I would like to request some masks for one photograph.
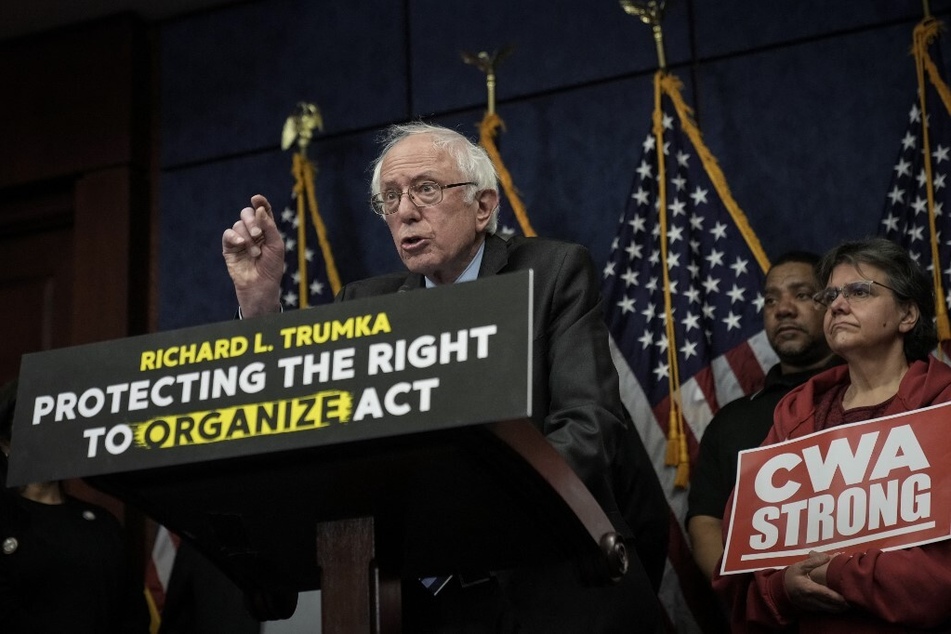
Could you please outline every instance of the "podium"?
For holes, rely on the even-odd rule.
[[[608,584],[626,572],[627,553],[602,509],[570,468],[528,420],[515,420],[334,446],[91,478],[90,483],[142,510],[195,545],[244,591],[253,614],[260,619],[287,618],[293,611],[297,592],[321,588],[323,633],[400,632],[400,580],[447,574],[470,575],[545,562],[574,561],[583,583]]]
[[[262,619],[286,618],[294,609],[298,591],[322,589],[324,633],[400,632],[400,580],[445,575],[477,575],[539,563],[574,562],[582,579],[589,584],[609,583],[625,574],[628,555],[608,519],[584,485],[532,423],[532,272],[525,271],[448,287],[356,300],[317,308],[26,355],[22,361],[8,482],[11,486],[33,481],[80,477],[142,511],[192,543],[243,590],[254,615]]]

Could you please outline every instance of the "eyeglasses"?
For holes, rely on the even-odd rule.
[[[408,195],[410,199],[417,208],[432,206],[442,201],[443,197],[443,190],[458,187],[477,184],[473,182],[463,182],[443,185],[430,181],[424,181],[413,185],[404,191],[394,189],[386,190],[371,197],[370,203],[375,213],[381,216],[393,214],[398,210],[403,194]]]
[[[872,280],[866,280],[848,283],[840,287],[829,287],[822,290],[813,295],[813,300],[817,303],[827,307],[831,305],[839,295],[840,295],[849,302],[856,301],[863,301],[872,296],[871,289],[873,284],[881,286],[891,291],[897,295],[901,295],[896,290],[882,283]]]

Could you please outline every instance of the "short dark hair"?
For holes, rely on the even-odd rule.
[[[768,280],[769,274],[778,266],[790,263],[798,263],[805,264],[811,267],[814,274],[821,256],[814,252],[802,250],[793,250],[782,253],[776,260],[771,263],[763,282],[765,287]]]
[[[784,264],[793,262],[800,263],[804,263],[814,267],[819,263],[821,257],[818,253],[802,250],[792,250],[784,253],[771,263],[770,270],[774,267]]]
[[[919,311],[919,319],[914,327],[904,338],[904,351],[907,361],[924,360],[934,350],[938,342],[935,320],[936,307],[934,289],[930,278],[904,248],[885,238],[872,237],[861,240],[845,242],[827,252],[822,258],[817,268],[817,275],[821,284],[826,284],[836,266],[843,263],[854,265],[869,264],[883,271],[888,279],[881,282],[892,288],[900,302],[914,303]]]

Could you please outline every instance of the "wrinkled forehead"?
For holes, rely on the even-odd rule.
[[[456,176],[459,169],[449,149],[435,145],[432,136],[420,134],[407,137],[396,144],[388,151],[381,162],[380,177],[381,184],[388,185],[392,184],[403,185],[426,178],[442,180]]]

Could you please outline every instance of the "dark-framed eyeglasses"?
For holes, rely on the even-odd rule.
[[[463,182],[441,185],[432,181],[423,181],[412,185],[404,191],[393,189],[385,190],[371,197],[370,202],[375,213],[381,216],[386,216],[395,213],[398,209],[403,195],[408,195],[410,200],[418,208],[428,207],[440,203],[443,198],[443,191],[447,189],[470,185],[475,186],[476,182]]]
[[[875,285],[881,286],[900,296],[896,290],[882,283],[872,280],[863,280],[849,283],[839,287],[829,287],[822,290],[813,295],[813,299],[816,303],[826,307],[830,306],[840,294],[847,301],[851,303],[854,301],[862,302],[872,296],[871,287]]]

